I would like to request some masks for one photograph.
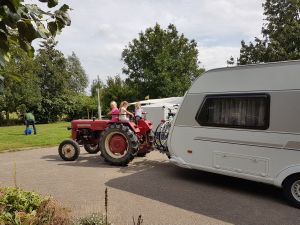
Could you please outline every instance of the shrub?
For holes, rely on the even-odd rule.
[[[25,191],[19,188],[0,188],[0,225],[66,225],[70,224],[69,212],[65,209],[60,206],[56,201],[50,198],[44,198],[38,194],[34,192]]]
[[[0,126],[11,126],[20,125],[24,124],[24,121],[19,119],[8,119],[10,120],[2,119],[0,117]]]
[[[30,212],[36,209],[40,204],[42,200],[41,196],[40,195],[33,192],[24,191],[18,188],[2,188],[1,191],[0,201],[0,205],[5,206],[6,211],[10,212],[21,211]]]
[[[34,219],[34,225],[66,225],[70,224],[70,221],[69,210],[68,210],[60,205],[59,202],[51,198],[48,198],[43,201],[38,208],[37,211],[36,215]]]
[[[73,225],[110,225],[112,224],[108,222],[106,223],[104,216],[100,214],[92,214],[92,215],[78,219],[79,220],[75,221]]]

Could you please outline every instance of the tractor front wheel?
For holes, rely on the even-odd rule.
[[[138,150],[138,140],[135,134],[128,127],[121,124],[112,124],[102,132],[100,143],[101,149],[101,154],[105,159],[107,161],[113,165],[122,166],[126,166],[134,157]]]
[[[59,146],[58,151],[61,158],[66,161],[72,161],[76,160],[79,156],[80,152],[80,148],[77,142],[76,142],[72,140],[64,140]]]

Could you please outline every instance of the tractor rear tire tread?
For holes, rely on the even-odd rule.
[[[130,130],[127,126],[116,124],[112,124],[102,132],[100,142],[102,157],[106,159],[111,165],[122,166],[127,166],[129,162],[133,160],[136,153],[137,153],[138,149],[138,140],[136,136],[131,129]],[[127,138],[128,142],[128,150],[126,154],[121,158],[114,158],[109,155],[105,147],[105,140],[108,134],[112,132],[116,132],[116,131],[121,133]]]
[[[147,152],[138,152],[137,155],[137,157],[141,157],[141,158],[146,156]]]

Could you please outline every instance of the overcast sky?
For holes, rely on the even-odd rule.
[[[260,36],[263,19],[262,0],[62,0],[59,2],[68,4],[73,10],[70,14],[72,21],[71,26],[64,29],[62,33],[57,38],[59,42],[58,47],[65,55],[70,55],[74,51],[80,59],[89,77],[90,81],[99,75],[101,79],[105,80],[107,76],[113,76],[116,74],[121,74],[122,62],[120,58],[122,50],[133,38],[137,37],[138,33],[155,24],[157,22],[165,28],[169,23],[175,24],[180,33],[184,33],[187,38],[194,39],[198,43],[200,66],[208,69],[226,66],[226,61],[232,54],[235,58],[239,55],[240,41],[244,39],[246,41],[252,40],[256,36]]]

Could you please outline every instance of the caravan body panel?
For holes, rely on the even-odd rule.
[[[180,166],[204,170],[272,184],[280,186],[285,177],[290,175],[287,171],[300,172],[300,61],[287,62],[219,69],[209,71],[197,79],[187,93],[179,110],[169,136],[168,145],[171,156],[171,161]],[[289,171],[291,167],[295,168]]]

